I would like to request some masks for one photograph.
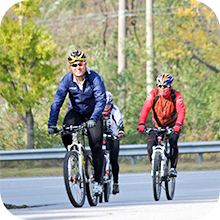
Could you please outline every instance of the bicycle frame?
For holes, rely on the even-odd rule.
[[[109,145],[109,141],[119,139],[110,132],[105,132],[103,135],[103,140],[102,149],[104,157],[104,163],[102,173],[102,177],[103,193],[100,195],[99,202],[102,203],[102,198],[104,194],[104,198],[105,202],[109,202],[109,198],[111,193],[111,188],[112,174],[110,160],[110,153],[111,149],[107,147],[111,147]]]
[[[153,149],[152,158],[152,169],[153,171],[154,164],[154,160],[156,152],[159,152],[161,156],[162,160],[161,161],[161,176],[164,177],[166,177],[164,176],[168,174],[166,173],[165,172],[167,160],[167,135],[165,138],[165,146],[162,142],[162,136],[157,136],[157,142],[158,142],[157,146],[153,146],[152,151]],[[152,171],[151,174],[152,176]]]
[[[115,135],[109,134],[104,133],[103,136],[103,143],[102,148],[104,152],[105,162],[106,162],[105,165],[103,180],[103,182],[104,184],[110,182],[111,182],[110,172],[109,168],[110,170],[110,151],[111,150],[107,149],[107,143],[109,140],[107,139],[114,139],[117,137],[113,136]]]
[[[75,126],[70,125],[70,127],[65,128],[66,131],[67,129],[67,133],[71,134],[72,138],[72,142],[71,144],[67,146],[67,151],[74,151],[76,152],[78,156],[79,166],[79,172],[81,179],[85,178],[86,184],[88,181],[86,174],[85,176],[85,171],[83,168],[84,163],[85,165],[85,160],[84,155],[85,153],[87,157],[88,155],[88,154],[85,148],[85,139],[84,135],[85,135],[84,129],[86,126],[85,124],[81,124],[83,125]],[[82,131],[82,143],[78,140],[77,136],[77,132],[79,132]],[[58,134],[64,132],[64,129],[62,128],[61,128]]]
[[[68,151],[72,151],[70,150],[77,152],[79,165],[79,172],[81,179],[83,178],[83,174],[85,177],[83,170],[83,160],[84,160],[82,148],[82,144],[78,141],[77,134],[78,133],[72,133],[72,144],[68,145],[67,148]],[[87,183],[87,178],[86,181]]]

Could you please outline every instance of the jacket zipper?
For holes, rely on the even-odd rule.
[[[81,96],[82,108],[82,114],[84,114],[84,110],[83,99],[83,90],[81,90]]]
[[[165,124],[165,116],[164,118],[165,112],[164,113],[165,110],[165,99],[164,97],[163,110],[163,124]]]

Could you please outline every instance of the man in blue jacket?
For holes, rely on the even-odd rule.
[[[48,133],[53,134],[57,130],[56,126],[60,109],[68,92],[71,104],[71,110],[70,107],[64,119],[63,124],[68,127],[70,125],[79,125],[83,122],[86,122],[88,130],[88,135],[89,143],[93,156],[94,163],[95,177],[94,190],[96,195],[100,195],[102,192],[102,187],[100,181],[103,163],[102,147],[103,131],[102,113],[105,107],[106,101],[106,92],[104,83],[102,79],[96,72],[89,69],[86,65],[86,56],[83,52],[78,50],[74,50],[71,54],[68,55],[68,61],[70,65],[70,72],[66,74],[60,82],[56,93],[54,97],[53,102],[51,106],[50,117],[48,123]],[[66,148],[70,143],[71,145],[72,140],[70,135],[65,135],[61,137]]]

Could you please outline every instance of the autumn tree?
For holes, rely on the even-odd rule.
[[[172,7],[169,8],[173,11],[173,15],[167,15],[165,12],[163,26],[161,26],[161,20],[155,16],[156,26],[157,31],[156,36],[157,40],[156,42],[158,47],[157,48],[158,52],[164,51],[161,53],[162,57],[168,57],[172,59],[180,59],[186,55],[190,55],[208,68],[216,73],[220,73],[219,63],[220,49],[219,23],[216,16],[212,10],[200,2],[192,0],[189,1],[185,1],[182,8],[179,1],[173,1]],[[160,38],[160,42],[158,42],[158,38]]]
[[[155,2],[154,6],[164,8],[161,16],[154,16],[155,32],[155,42],[154,46],[155,56],[155,69],[159,72],[170,72],[174,77],[174,87],[180,91],[184,98],[186,106],[186,117],[183,128],[184,137],[180,140],[191,141],[199,140],[201,141],[219,139],[220,135],[219,128],[220,117],[218,113],[220,109],[219,98],[220,100],[219,90],[220,82],[220,61],[219,63],[220,51],[219,22],[212,10],[200,2],[192,0],[182,1],[175,0],[171,1],[165,0]]]
[[[36,104],[39,104],[39,100],[51,93],[51,85],[56,82],[55,73],[58,67],[55,63],[50,62],[51,58],[55,59],[56,55],[55,51],[56,45],[53,41],[49,32],[42,26],[34,23],[34,18],[36,18],[40,15],[39,6],[42,0],[26,0],[21,3],[15,4],[7,13],[3,18],[0,29],[0,94],[7,102],[10,106],[19,116],[22,121],[25,122],[27,129],[27,149],[34,148],[34,124],[33,109]]]

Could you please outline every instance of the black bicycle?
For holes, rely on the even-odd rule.
[[[168,136],[173,132],[173,128],[168,128],[164,129],[158,128],[159,129],[147,128],[145,129],[145,133],[148,133],[152,131],[156,134],[157,140],[157,144],[151,149],[153,150],[152,157],[152,166],[151,175],[153,179],[153,192],[155,201],[159,201],[161,193],[162,182],[164,181],[165,182],[165,186],[166,196],[168,200],[172,200],[174,196],[175,188],[175,177],[168,174],[171,167],[171,163],[169,154],[169,150],[167,142]],[[165,143],[164,145],[162,141],[164,136],[165,136]]]
[[[105,202],[109,202],[109,200],[111,192],[112,178],[112,170],[110,162],[110,153],[112,149],[111,149],[110,145],[110,141],[119,139],[118,138],[118,137],[114,135],[110,132],[105,131],[103,135],[103,140],[102,149],[104,157],[104,159],[102,175],[103,193],[100,196],[99,202],[101,203],[102,201],[103,195],[104,193],[104,200]]]
[[[71,203],[75,207],[83,207],[85,200],[85,195],[87,195],[88,203],[89,201],[90,206],[96,206],[98,202],[98,197],[94,193],[93,187],[94,177],[94,169],[92,156],[90,152],[86,150],[85,145],[86,123],[82,123],[82,124],[78,126],[74,126],[64,127],[64,126],[59,130],[57,132],[62,135],[70,134],[72,137],[72,143],[67,146],[67,152],[64,159],[63,163],[63,167],[64,179],[66,190]]]

